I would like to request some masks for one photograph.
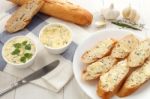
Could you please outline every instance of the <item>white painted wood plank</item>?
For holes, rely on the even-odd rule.
[[[12,91],[6,94],[5,95],[0,97],[0,99],[15,99],[15,90]]]
[[[26,84],[28,85],[25,85],[21,87],[20,87],[16,90],[16,94],[15,99],[63,99],[63,90],[58,93],[52,92],[48,90],[41,88],[31,84]]]
[[[99,11],[97,10],[101,10],[100,9],[103,5],[103,0],[69,0],[76,4],[80,4],[79,5],[93,13]]]
[[[0,90],[2,90],[10,86],[16,79],[12,76],[4,72],[1,72],[0,70]],[[0,98],[1,99],[15,99],[15,90],[12,91],[8,93],[7,93],[1,97]]]
[[[150,9],[149,11],[150,7],[150,0],[142,0],[141,3],[141,8],[140,6],[141,10],[141,16],[143,19],[143,21],[145,25],[146,31],[145,32],[147,33],[147,37],[150,37]]]
[[[104,7],[109,7],[111,3],[112,4],[113,3],[115,8],[120,11],[122,11],[122,9],[126,7],[130,4],[130,0],[104,0]]]
[[[81,89],[77,83],[74,77],[71,81],[72,82],[67,83],[69,84],[64,88],[64,99],[90,99]]]

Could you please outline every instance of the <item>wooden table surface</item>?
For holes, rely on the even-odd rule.
[[[0,97],[0,99],[90,99],[80,88],[74,78],[72,78],[72,80],[58,93],[51,92],[47,90],[41,88],[30,84],[28,84],[13,91],[2,97]],[[130,5],[134,8],[137,9],[141,16],[142,22],[144,22],[146,28],[145,33],[146,34],[142,34],[150,37],[149,29],[150,27],[150,6],[150,0],[71,0],[71,1],[80,5],[92,12],[92,13],[96,15],[93,16],[100,15],[96,12],[99,12],[101,8],[106,7],[107,7],[112,3],[114,4],[115,8],[120,10],[120,11],[124,8]],[[4,0],[1,0],[0,7],[0,12],[4,12],[10,8],[10,6],[7,6],[8,1]],[[6,64],[2,57],[2,56],[0,52],[0,69],[2,71]],[[2,37],[5,37],[5,35],[2,36],[0,32],[0,51],[1,53],[2,45],[3,47],[3,42],[1,42]],[[91,27],[87,28],[82,28],[86,31],[89,32],[95,32],[94,30],[90,29]],[[112,26],[108,27],[106,28],[112,28],[110,27]],[[3,14],[1,13],[0,13],[0,15]],[[32,89],[32,90],[29,89],[33,88]],[[1,16],[0,18],[1,21]],[[7,33],[6,35],[8,35]]]

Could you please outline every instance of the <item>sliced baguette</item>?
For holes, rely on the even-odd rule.
[[[113,68],[111,69],[106,73],[101,76],[98,84],[98,88],[97,91],[98,95],[102,97],[102,99],[110,99],[116,92],[117,94],[117,92],[125,79],[129,72],[129,67],[127,65],[127,60],[125,60],[118,62],[115,66],[111,67]]]
[[[123,58],[127,57],[130,52],[139,44],[139,41],[134,35],[130,34],[132,35],[128,35],[121,39],[115,46],[112,51],[111,55],[116,58]]]
[[[116,94],[120,97],[124,97],[130,95],[136,91],[138,89],[145,83],[150,79],[150,57],[144,64],[144,65],[133,72],[131,74],[127,79],[123,86],[119,92]]]
[[[136,47],[130,54],[127,60],[128,60],[128,66],[131,67],[136,67],[141,66],[144,62],[150,55],[150,39],[147,39],[143,41],[139,44],[140,45]]]
[[[104,73],[105,73],[110,70],[117,61],[117,59],[112,57],[113,56],[107,56],[103,58],[98,60],[98,61],[95,62],[87,66],[86,70],[82,73],[82,78],[85,80],[93,80],[99,78],[101,74],[102,75]]]
[[[56,17],[67,21],[75,23],[81,25],[90,25],[92,23],[93,15],[87,10],[78,5],[71,3],[70,0],[42,0],[45,1],[44,5],[41,7],[40,12],[41,12],[50,16]],[[8,0],[14,3],[19,5],[23,5],[25,3],[29,1],[30,0]]]
[[[11,33],[16,32],[26,27],[30,22],[32,18],[40,9],[44,3],[44,0],[29,0],[29,1],[16,10],[13,14],[8,20],[5,27],[7,31]]]
[[[116,42],[114,39],[108,39],[101,41],[93,48],[87,51],[81,56],[81,60],[82,62],[87,64],[90,63],[94,62],[99,59],[105,56],[109,53],[110,53],[110,52],[114,46]]]

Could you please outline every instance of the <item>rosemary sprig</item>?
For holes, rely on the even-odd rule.
[[[127,21],[123,20],[115,20],[117,21],[112,21],[111,23],[119,26],[125,28],[123,27],[132,29],[136,30],[140,30],[141,31],[144,27],[143,26],[145,25],[141,24],[138,24]]]

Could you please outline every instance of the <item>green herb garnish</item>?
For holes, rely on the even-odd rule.
[[[26,59],[30,59],[32,56],[32,54],[30,53],[25,53],[23,57],[20,58],[20,61],[24,63],[28,60]]]
[[[22,44],[22,45],[26,45],[27,43],[27,41],[23,41]]]
[[[18,49],[16,49],[10,54],[14,55],[18,55],[20,52],[20,50]]]
[[[21,62],[25,63],[26,61],[26,57],[21,57],[20,60]]]
[[[31,53],[25,53],[24,56],[25,57],[29,59],[33,56],[32,55]]]
[[[31,50],[31,45],[32,44],[28,43],[28,41],[24,40],[26,41],[20,42],[22,43],[17,43],[13,44],[14,48],[14,51],[10,54],[15,55],[20,55],[21,56],[20,61],[20,62],[25,63],[28,59],[32,58],[33,54],[32,56],[32,53],[26,53],[26,50]],[[19,52],[22,51],[21,53]]]
[[[125,20],[114,20],[116,21],[112,21],[111,23],[119,26],[123,28],[126,27],[124,28],[128,28],[136,30],[140,30],[141,31],[144,27],[143,26],[145,25],[141,24],[136,24],[136,23]]]
[[[16,48],[21,48],[21,43],[15,43],[13,46]]]
[[[31,50],[31,44],[27,44],[25,47],[26,50]]]

